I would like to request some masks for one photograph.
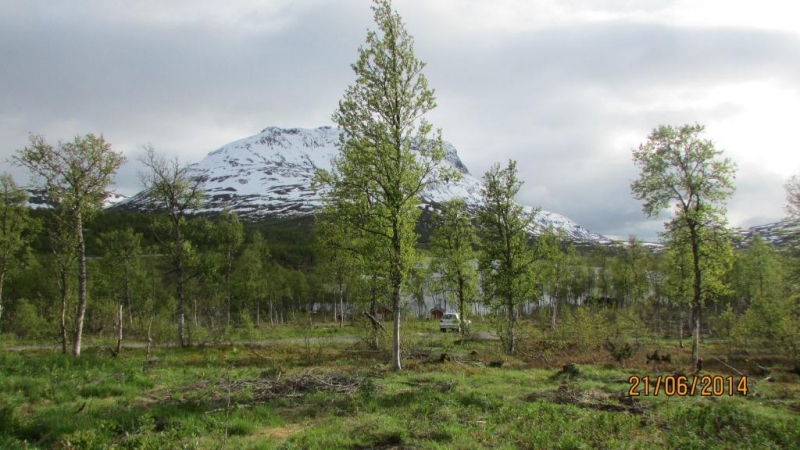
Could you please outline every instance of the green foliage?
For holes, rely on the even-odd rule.
[[[602,312],[593,312],[588,307],[583,306],[574,308],[566,313],[558,327],[561,332],[560,335],[570,344],[581,353],[587,353],[598,349],[609,336],[610,325]]]
[[[724,340],[728,348],[728,355],[732,357],[734,347],[738,337],[739,337],[737,331],[738,319],[730,304],[729,304],[723,312],[717,318],[715,327]]]
[[[244,241],[244,234],[243,227],[236,213],[231,213],[227,210],[223,210],[220,215],[214,228],[213,237],[218,247],[216,251],[222,255],[222,269],[224,281],[225,296],[225,300],[227,311],[227,322],[230,323],[232,311],[235,308],[233,296],[233,291],[232,278],[235,261]]]
[[[692,288],[693,360],[695,364],[699,357],[700,325],[701,309],[705,299],[715,290],[720,290],[721,284],[714,282],[721,278],[715,273],[729,261],[730,247],[725,215],[725,201],[732,195],[736,166],[730,159],[721,157],[723,152],[716,149],[712,141],[699,138],[704,129],[703,125],[695,124],[677,128],[662,125],[652,131],[646,142],[633,151],[634,162],[640,169],[640,177],[630,184],[634,197],[644,202],[643,209],[649,217],[656,217],[673,202],[675,210],[672,220],[666,224],[667,230],[663,237],[666,241],[689,247],[692,258]]]
[[[420,195],[429,184],[446,178],[451,173],[443,167],[444,149],[440,131],[430,138],[432,126],[422,117],[435,107],[435,98],[422,72],[425,65],[414,56],[413,39],[408,33],[400,17],[392,8],[389,0],[376,0],[372,8],[378,31],[367,32],[366,45],[359,48],[359,58],[352,67],[356,75],[356,82],[348,87],[332,119],[342,130],[340,141],[341,154],[334,160],[331,172],[319,171],[317,182],[332,187],[325,201],[351,227],[367,241],[371,259],[385,262],[381,271],[391,288],[391,299],[394,312],[393,367],[400,370],[399,340],[400,336],[400,290],[416,258],[416,241],[415,226],[419,213]]]
[[[639,179],[631,183],[631,188],[636,198],[644,201],[643,210],[649,216],[654,217],[670,206],[671,201],[677,201],[677,211],[686,215],[682,220],[695,222],[699,225],[712,225],[723,211],[723,202],[730,197],[734,189],[732,182],[735,175],[735,165],[729,158],[720,158],[723,152],[716,149],[712,141],[700,139],[700,135],[705,130],[701,124],[676,127],[662,125],[653,130],[646,142],[633,151],[634,162],[641,170]]]
[[[128,227],[103,233],[98,238],[98,246],[101,250],[103,255],[96,270],[97,275],[90,280],[95,287],[96,297],[108,299],[107,306],[111,306],[111,313],[109,317],[115,317],[116,304],[123,305],[124,313],[133,323],[134,319],[140,325],[147,320],[148,316],[143,293],[147,284],[145,266],[145,259],[154,259],[144,257],[143,236],[139,233],[134,232],[133,228]]]
[[[12,326],[7,329],[19,338],[29,340],[37,340],[45,338],[51,333],[51,325],[36,306],[26,299],[23,298],[16,301],[15,307],[11,312],[11,322]]]
[[[566,307],[570,299],[575,303],[579,303],[582,295],[585,295],[582,277],[586,276],[582,272],[582,265],[576,250],[573,245],[564,241],[563,235],[554,233],[552,229],[546,229],[536,240],[537,250],[548,256],[546,260],[540,262],[538,266],[543,292],[548,295],[551,308],[551,329],[556,330],[558,322],[559,309]]]
[[[642,246],[642,242],[631,235],[627,242],[618,253],[611,267],[611,277],[616,297],[626,305],[631,306],[637,306],[644,305],[650,290],[647,275],[652,268],[652,259],[650,253]]]
[[[442,211],[434,213],[433,220],[435,228],[430,241],[431,252],[435,259],[431,265],[430,271],[439,276],[439,281],[444,289],[453,294],[459,306],[459,313],[462,320],[468,320],[466,306],[474,302],[477,295],[477,271],[475,266],[477,255],[474,249],[477,245],[477,239],[466,204],[462,199],[454,199],[442,205]]]
[[[609,353],[614,360],[621,365],[624,365],[625,361],[629,359],[633,356],[634,347],[628,342],[606,340],[603,346]]]
[[[249,241],[244,247],[240,257],[235,261],[233,273],[233,285],[235,294],[240,300],[240,313],[242,318],[254,310],[259,311],[263,309],[268,296],[269,286],[273,282],[267,272],[270,259],[269,247],[259,231],[254,231],[251,235]]]
[[[752,410],[744,405],[729,400],[711,404],[704,404],[675,410],[669,417],[669,421],[676,430],[683,430],[669,437],[669,448],[709,448],[713,446],[721,448],[792,448],[800,441],[800,422],[796,416],[781,419]]]
[[[517,177],[516,161],[510,160],[507,167],[502,169],[496,163],[484,176],[484,188],[482,193],[485,207],[480,211],[477,218],[481,237],[481,249],[479,255],[479,264],[485,301],[498,314],[505,314],[507,318],[501,337],[506,352],[512,355],[515,351],[515,340],[514,327],[517,320],[517,308],[520,303],[530,299],[536,295],[536,277],[534,270],[536,261],[544,256],[534,251],[528,240],[528,230],[538,209],[527,213],[514,199],[522,184]]]
[[[185,315],[186,311],[185,284],[187,280],[187,268],[195,252],[191,241],[186,238],[187,231],[187,219],[190,212],[199,206],[202,194],[201,188],[204,180],[200,178],[190,178],[187,171],[188,167],[180,164],[177,158],[169,161],[163,154],[159,154],[149,145],[141,161],[147,169],[141,176],[146,197],[153,209],[163,215],[165,220],[156,221],[154,228],[159,236],[160,250],[167,255],[171,263],[170,272],[175,274],[178,325],[177,340],[180,347],[188,344],[184,335]]]
[[[4,282],[6,274],[15,266],[22,252],[28,245],[31,239],[30,231],[35,228],[35,224],[29,216],[25,204],[28,195],[22,190],[18,188],[11,175],[4,173],[0,175],[0,326],[2,322],[4,308],[3,295]]]
[[[630,371],[581,364],[577,374],[566,378],[555,369],[515,368],[489,368],[476,363],[489,356],[484,342],[468,341],[448,349],[456,359],[446,363],[417,361],[420,366],[398,373],[387,373],[386,364],[375,364],[374,356],[353,357],[352,343],[327,341],[314,369],[305,368],[302,345],[272,345],[250,350],[242,347],[160,348],[156,359],[145,363],[143,350],[132,349],[116,359],[88,348],[80,360],[48,352],[0,352],[0,445],[9,448],[192,448],[387,448],[391,447],[488,449],[501,448],[620,448],[643,449],[658,447],[703,448],[792,448],[799,437],[800,423],[790,409],[798,394],[791,383],[770,383],[770,388],[759,385],[760,396],[706,399],[676,396],[643,398],[628,409],[616,397],[628,390]],[[334,392],[338,379],[362,381],[345,392]],[[317,379],[331,384],[332,390],[315,388]],[[432,346],[443,336],[436,331],[431,331]],[[481,355],[477,360],[467,357],[474,349]],[[770,390],[781,395],[780,402],[768,395]]]
[[[73,141],[64,142],[60,141],[55,147],[47,143],[42,135],[29,135],[30,145],[19,151],[13,159],[15,163],[29,169],[35,180],[35,187],[44,191],[47,203],[52,206],[62,208],[71,217],[82,216],[85,220],[102,208],[102,203],[108,195],[107,189],[120,166],[125,162],[125,158],[121,153],[113,152],[110,145],[104,139],[102,135],[98,137],[90,133],[82,137],[77,135]]]
[[[75,328],[72,351],[75,356],[80,356],[84,318],[88,302],[87,295],[86,253],[83,230],[84,222],[101,209],[102,203],[108,195],[107,188],[113,181],[115,173],[125,161],[124,156],[111,150],[111,146],[104,139],[102,135],[98,137],[92,134],[77,136],[70,142],[58,142],[56,148],[46,142],[42,135],[29,135],[30,146],[18,151],[14,159],[15,163],[28,169],[34,177],[34,186],[44,192],[46,203],[53,208],[55,221],[49,225],[54,235],[62,236],[62,240],[70,241],[74,240],[77,259],[77,286],[78,302],[75,319]]]

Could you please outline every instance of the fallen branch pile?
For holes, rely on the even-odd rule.
[[[214,409],[206,413],[216,412],[234,407],[251,407],[278,398],[300,398],[316,392],[326,392],[349,395],[355,394],[364,382],[364,377],[335,373],[313,373],[307,370],[299,374],[282,378],[280,372],[275,379],[253,379],[233,380],[223,379],[202,381],[185,386],[181,391],[184,399],[197,401],[199,397],[210,405],[229,405],[222,408]]]
[[[309,371],[304,371],[298,375],[288,377],[282,380],[278,377],[274,380],[263,379],[255,380],[219,380],[216,387],[219,392],[232,393],[247,392],[252,394],[253,400],[263,400],[281,397],[286,398],[298,397],[317,392],[329,392],[343,394],[354,394],[363,381],[363,378],[354,376],[334,373],[320,374],[314,374]]]

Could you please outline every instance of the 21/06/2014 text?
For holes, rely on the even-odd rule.
[[[704,396],[732,396],[737,395],[746,396],[748,391],[747,376],[743,376],[737,379],[731,376],[726,377],[717,375],[692,376],[674,375],[656,377],[632,375],[628,380],[630,386],[628,393],[630,397],[647,396],[693,396],[697,394]]]

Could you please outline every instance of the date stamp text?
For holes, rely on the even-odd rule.
[[[691,376],[676,375],[662,376],[645,376],[631,375],[628,380],[629,385],[628,395],[632,397],[643,396],[692,396],[696,395],[712,397],[733,396],[746,396],[748,391],[747,376],[736,377],[715,375]]]

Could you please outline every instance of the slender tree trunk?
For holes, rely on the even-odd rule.
[[[698,237],[696,228],[692,226],[690,229],[694,270],[693,294],[692,321],[693,328],[692,332],[693,336],[692,349],[692,364],[696,370],[699,357],[699,348],[701,333],[701,298],[702,300],[701,281],[700,256]]]
[[[515,333],[514,333],[516,314],[513,301],[509,296],[507,300],[508,317],[509,323],[506,350],[507,355],[513,355],[515,352]]]
[[[232,249],[230,244],[227,249],[227,264],[225,277],[227,304],[227,325],[230,326],[231,324],[232,296],[231,283],[232,261],[233,263],[232,253]]]
[[[269,309],[270,325],[273,329],[275,324],[274,317],[273,300],[270,297],[269,304]]]
[[[339,293],[339,297],[340,311],[341,317],[340,328],[344,327],[345,314],[344,310],[343,297],[343,290],[341,286],[340,285]]]
[[[700,331],[701,323],[700,314],[700,310],[699,305],[695,303],[692,308],[692,359],[693,367],[696,369],[699,356]]]
[[[192,303],[191,316],[192,319],[190,324],[196,327],[200,325],[199,318],[199,309],[197,305],[197,298],[196,293],[191,296]],[[209,317],[213,319],[215,312],[209,312]]]
[[[401,286],[397,283],[393,288],[393,292],[392,296],[393,300],[393,333],[392,356],[392,366],[393,370],[398,371],[402,369],[401,365],[400,342],[400,304],[401,296],[400,292]]]
[[[130,288],[130,278],[128,265],[128,261],[125,261],[124,272],[125,281],[124,286],[124,303],[126,308],[127,308],[129,320],[130,325],[133,326],[133,316],[131,304],[132,304]]]
[[[256,304],[256,328],[260,328],[260,301],[257,301]]]
[[[146,357],[146,361],[150,361],[151,347],[152,345],[151,330],[154,317],[151,317],[148,327],[147,332],[147,338]]]
[[[373,286],[371,289],[371,294],[370,313],[373,317],[377,317],[377,294]],[[371,346],[373,350],[377,350],[379,348],[378,337],[378,327],[374,321],[372,323],[372,337]]]
[[[185,298],[184,285],[183,260],[182,237],[179,230],[177,228],[179,224],[173,224],[176,228],[175,240],[174,244],[176,253],[175,257],[177,284],[177,297],[178,302],[177,309],[177,331],[178,345],[183,348],[186,344],[184,336],[185,316]]]
[[[3,268],[0,272],[0,324],[2,324],[3,302],[2,294],[3,292],[3,287],[5,272],[5,263],[3,263]]]
[[[466,333],[466,324],[465,305],[464,286],[465,282],[463,277],[459,273],[458,282],[458,292],[459,312],[459,316],[464,326],[460,326],[460,332],[462,335]]]
[[[87,302],[87,279],[86,264],[85,245],[82,227],[82,217],[80,212],[77,212],[75,224],[76,228],[78,259],[78,303],[72,352],[74,356],[79,357],[81,352],[82,336],[83,327]]]
[[[395,223],[393,237],[393,258],[396,259],[392,262],[390,278],[392,285],[392,300],[393,322],[392,351],[392,369],[398,371],[402,369],[401,363],[400,346],[400,310],[401,296],[402,274],[401,267],[402,255],[402,251],[399,230],[398,231],[399,224]]]
[[[66,322],[66,316],[69,291],[66,271],[64,267],[59,267],[59,273],[61,296],[60,326],[62,350],[62,353],[66,355],[68,351],[67,349],[68,345],[68,338]]]
[[[123,336],[123,305],[121,302],[118,306],[118,328],[117,332],[118,336],[117,348],[116,350],[118,356],[121,352],[122,348]]]

